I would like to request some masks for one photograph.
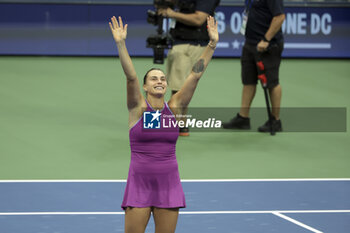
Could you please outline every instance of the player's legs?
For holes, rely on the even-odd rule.
[[[174,233],[176,228],[179,211],[178,207],[174,209],[154,208],[153,213],[154,220],[155,224],[155,233]]]
[[[151,215],[151,209],[150,207],[146,208],[136,208],[128,207],[125,211],[125,233],[144,233]]]

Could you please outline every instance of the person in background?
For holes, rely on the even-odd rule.
[[[193,66],[198,60],[203,51],[206,47],[209,41],[206,20],[209,15],[214,17],[214,10],[219,4],[220,0],[178,0],[178,11],[175,11],[170,8],[162,8],[158,9],[158,14],[172,19],[176,26],[169,30],[174,40],[174,45],[168,52],[166,68],[169,88],[172,90],[172,94],[174,94],[180,90],[189,74]],[[180,128],[180,136],[189,136],[189,128]]]
[[[282,124],[279,116],[282,91],[279,81],[279,70],[283,48],[283,35],[281,29],[285,17],[283,4],[283,0],[247,0],[245,6],[242,28],[241,32],[245,35],[245,43],[242,51],[241,62],[241,74],[243,87],[240,112],[232,119],[228,122],[222,124],[224,129],[251,129],[249,114],[250,107],[256,93],[256,89],[258,72],[256,63],[257,59],[261,58],[264,65],[267,78],[267,86],[272,107],[272,126],[274,131],[278,132],[282,131]],[[270,132],[269,121],[266,121],[266,123],[258,128],[258,132]]]

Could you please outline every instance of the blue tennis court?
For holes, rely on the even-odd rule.
[[[182,180],[188,207],[181,210],[176,232],[181,233],[200,232],[207,233],[211,232],[230,233],[268,233],[277,232],[290,233],[317,232],[346,233],[350,232],[350,179],[288,179],[284,180]],[[0,233],[61,233],[124,232],[124,213],[120,207],[126,182],[122,180],[40,180],[28,181],[12,180],[8,181],[4,180],[0,182]],[[155,232],[152,217],[146,233]]]

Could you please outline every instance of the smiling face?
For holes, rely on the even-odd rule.
[[[156,69],[148,72],[147,76],[145,78],[145,82],[143,86],[143,88],[147,94],[163,96],[165,95],[167,87],[167,81],[165,75],[161,70]]]

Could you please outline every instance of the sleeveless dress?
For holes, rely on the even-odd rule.
[[[171,128],[151,129],[143,129],[143,114],[139,120],[129,131],[129,135],[131,151],[131,159],[126,187],[123,200],[121,207],[125,210],[128,207],[137,207],[142,208],[147,207],[170,208],[182,208],[186,207],[184,194],[180,179],[175,151],[176,149],[176,142],[178,138],[179,130],[177,126],[175,127],[171,124]],[[167,121],[175,122],[175,117],[166,102],[161,112],[162,116],[168,116]],[[155,112],[146,100],[147,106],[146,111]]]

